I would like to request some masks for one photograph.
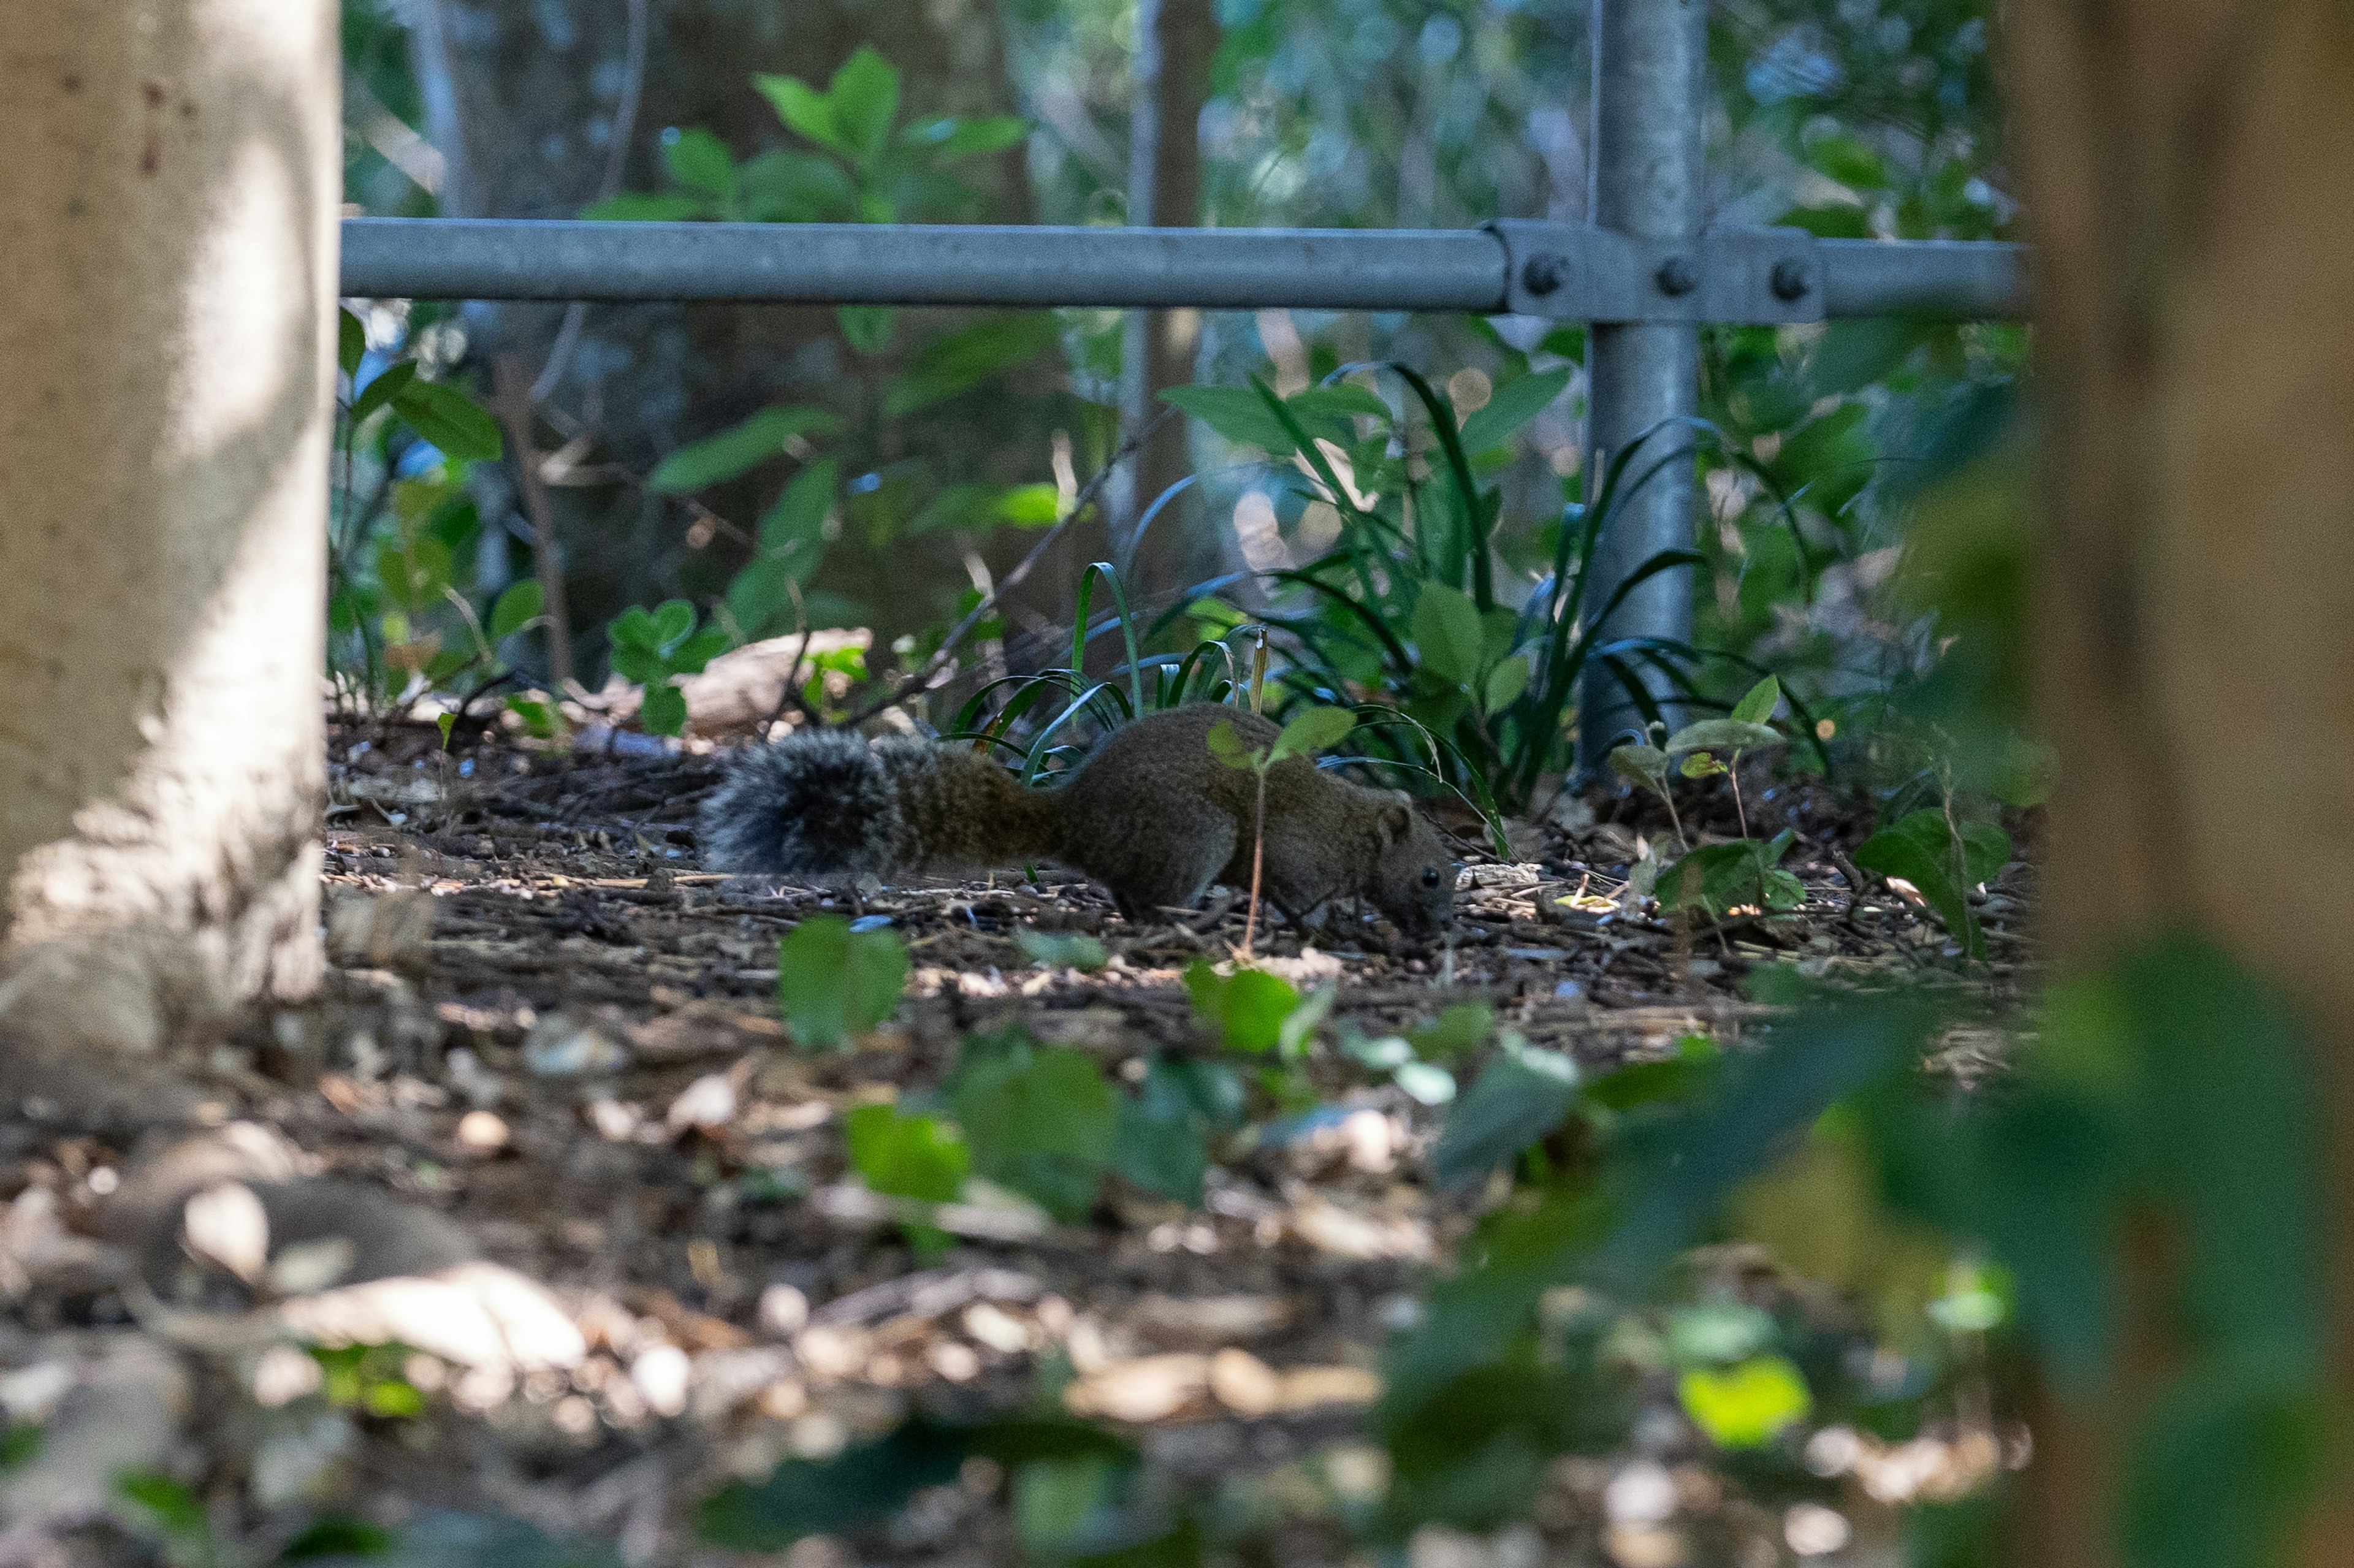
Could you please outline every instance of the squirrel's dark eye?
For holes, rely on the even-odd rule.
[[[1437,889],[1440,884],[1440,873],[1437,867],[1426,867],[1422,874],[1422,884],[1426,889]]]

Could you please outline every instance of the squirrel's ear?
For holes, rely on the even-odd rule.
[[[1384,844],[1394,845],[1404,841],[1410,832],[1413,824],[1413,810],[1410,798],[1403,791],[1392,791],[1392,798],[1382,806],[1377,819]]]

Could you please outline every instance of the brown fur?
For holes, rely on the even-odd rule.
[[[860,758],[843,736],[788,740],[740,762],[705,815],[705,839],[714,864],[740,871],[896,874],[977,869],[1052,858],[1101,881],[1130,919],[1194,905],[1213,883],[1250,886],[1257,786],[1253,773],[1224,765],[1208,749],[1208,734],[1220,722],[1231,722],[1248,747],[1271,745],[1278,726],[1247,712],[1205,703],[1147,715],[1114,732],[1057,788],[1026,791],[996,765],[961,747],[889,740]],[[1404,929],[1424,933],[1450,918],[1454,876],[1445,847],[1402,792],[1362,788],[1301,758],[1278,763],[1267,779],[1262,894],[1277,908],[1300,920],[1337,899],[1371,901]],[[798,788],[821,756],[827,761],[822,800],[803,804],[815,791]],[[812,845],[810,818],[848,818],[850,827],[829,826]]]

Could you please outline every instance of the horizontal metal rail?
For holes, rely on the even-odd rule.
[[[672,224],[521,220],[352,218],[343,221],[342,291],[346,297],[622,302],[705,301],[821,304],[1272,308],[1483,313],[1533,308],[1561,319],[1693,319],[1776,321],[1904,313],[1963,319],[2020,317],[2026,304],[2020,249],[1999,244],[1820,241],[1783,230],[1705,236],[1690,260],[1698,286],[1652,286],[1653,274],[1680,278],[1647,250],[1631,250],[1618,237],[1560,226],[1510,225],[1511,238],[1488,230],[1244,230],[982,226]],[[1759,239],[1774,256],[1803,255],[1808,298],[1766,297]],[[1537,305],[1514,255],[1538,243],[1564,258]]]

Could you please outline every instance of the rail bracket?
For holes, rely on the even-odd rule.
[[[1613,323],[1651,322],[1780,324],[1824,320],[1825,270],[1816,239],[1805,230],[1790,228],[1708,230],[1689,243],[1639,238],[1595,227],[1501,219],[1484,226],[1502,242],[1506,252],[1506,309],[1514,313]]]

